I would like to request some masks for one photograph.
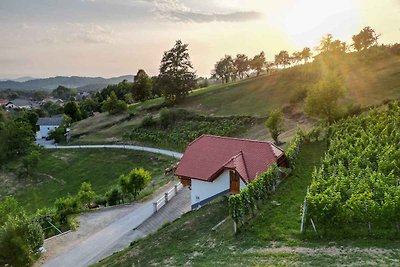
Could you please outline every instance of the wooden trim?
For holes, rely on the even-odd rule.
[[[183,186],[191,186],[191,178],[185,177],[180,177],[180,180]]]

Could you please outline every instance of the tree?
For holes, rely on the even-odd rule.
[[[161,61],[159,79],[162,88],[162,92],[166,100],[172,103],[174,103],[182,101],[196,85],[196,77],[190,58],[188,51],[188,44],[184,44],[179,39],[171,50],[165,52]]]
[[[33,133],[36,133],[36,124],[38,120],[39,116],[38,115],[35,111],[29,110],[25,110],[23,115],[22,118],[27,121],[30,125]]]
[[[72,120],[74,122],[81,120],[81,113],[80,109],[78,105],[75,101],[70,101],[65,105],[64,110],[64,114],[68,115]]]
[[[282,65],[285,69],[287,65],[290,65],[291,61],[290,55],[289,55],[288,51],[282,50],[284,51],[279,51],[281,52],[277,55],[275,55],[275,63],[277,66]]]
[[[161,97],[162,95],[162,89],[159,81],[159,77],[157,76],[153,76],[152,78],[151,76],[152,84],[152,96],[155,97]]]
[[[26,174],[29,176],[33,174],[38,165],[39,161],[40,153],[38,150],[33,150],[28,155],[23,158],[23,165],[26,170]]]
[[[26,213],[17,202],[12,198],[8,197],[0,202],[0,257],[3,262],[1,263],[7,263],[13,266],[25,266],[29,265],[34,261],[37,250],[43,245],[44,235],[41,227],[39,223],[29,216]]]
[[[132,92],[133,96],[136,101],[143,101],[148,99],[151,98],[152,92],[152,81],[143,69],[140,69],[134,79],[133,88]]]
[[[78,193],[78,198],[80,202],[80,203],[85,204],[89,209],[91,201],[96,197],[96,193],[92,190],[92,188],[91,184],[87,182],[83,182]]]
[[[270,113],[268,118],[265,123],[265,124],[269,131],[275,143],[279,145],[279,141],[278,138],[280,134],[284,131],[284,127],[283,122],[284,124],[283,116],[282,112],[279,110],[275,110]]]
[[[347,46],[345,42],[341,42],[340,40],[334,40],[332,34],[327,34],[326,36],[322,37],[319,47],[316,49],[322,54],[342,54],[346,52],[347,48]]]
[[[264,68],[266,64],[266,62],[265,53],[262,51],[251,60],[250,65],[251,69],[255,70],[257,74],[257,76],[259,76],[261,72]]]
[[[0,127],[0,162],[3,162],[25,154],[29,151],[29,149],[33,144],[33,137],[31,127],[26,121],[14,120],[10,120],[5,123],[3,127]]]
[[[110,93],[111,94],[103,104],[103,110],[109,113],[110,114],[119,114],[125,112],[127,109],[127,104],[122,100],[118,100],[118,99],[114,91]]]
[[[150,173],[146,171],[142,168],[135,168],[127,175],[121,175],[119,179],[119,184],[123,193],[128,195],[132,195],[135,200],[142,189],[143,190],[147,184],[148,184],[151,179],[151,177]]]
[[[164,108],[160,110],[159,114],[159,118],[161,126],[162,127],[165,129],[168,128],[169,125],[171,121],[171,113],[169,109],[165,108]]]
[[[294,52],[292,55],[291,59],[294,64],[298,64],[302,59],[302,52]]]
[[[227,83],[236,75],[236,71],[233,59],[230,55],[225,55],[225,57],[219,60],[215,65],[212,75],[215,78],[223,80],[221,81]]]
[[[244,54],[237,54],[236,58],[234,60],[234,65],[237,72],[239,78],[242,79],[244,78],[244,74],[246,74],[249,69],[250,65],[250,63],[248,57]]]
[[[62,125],[55,129],[50,131],[48,136],[49,136],[50,139],[55,141],[57,143],[61,143],[66,141],[66,137],[65,136],[66,132],[66,128]]]
[[[321,81],[316,84],[308,90],[306,99],[305,100],[305,112],[311,116],[320,118],[326,121],[329,126],[332,123],[339,111],[339,107],[338,103],[339,99],[344,96],[344,90],[343,86],[337,77],[332,77]]]
[[[309,47],[305,47],[305,49],[304,47],[301,53],[302,59],[303,60],[305,61],[306,64],[308,61],[312,56],[312,53],[310,48]]]
[[[73,96],[77,95],[77,93],[76,89],[71,89],[60,85],[55,89],[52,91],[52,95],[56,98],[62,99],[65,100],[70,100]]]
[[[372,27],[367,26],[362,29],[359,34],[353,36],[352,38],[353,42],[352,46],[358,51],[365,50],[374,45],[377,45],[378,38],[380,37],[380,34],[377,34],[374,29],[370,28]]]

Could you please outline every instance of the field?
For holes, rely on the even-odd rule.
[[[21,205],[32,211],[38,208],[51,206],[57,198],[68,196],[68,194],[76,194],[82,182],[86,181],[91,183],[96,193],[101,194],[106,192],[112,186],[116,183],[120,175],[128,172],[132,169],[138,167],[142,167],[151,172],[153,178],[152,183],[143,190],[140,197],[142,198],[150,194],[156,189],[174,179],[172,176],[165,177],[163,173],[165,168],[176,162],[169,157],[136,151],[107,149],[103,150],[97,149],[83,150],[47,150],[43,152],[37,171],[37,177],[39,181],[25,188],[21,188],[15,196]]]
[[[267,201],[257,217],[242,228],[237,235],[232,234],[232,221],[228,221],[214,231],[210,230],[228,216],[227,203],[226,199],[221,199],[196,211],[191,212],[171,224],[167,225],[156,233],[142,240],[136,242],[129,248],[104,260],[97,266],[130,266],[138,264],[145,266],[157,265],[181,266],[186,264],[193,266],[314,266],[340,265],[342,264],[355,266],[390,265],[396,265],[400,263],[400,257],[399,242],[384,240],[363,239],[357,240],[335,240],[325,241],[317,239],[310,239],[299,234],[301,206],[305,196],[307,186],[311,181],[311,176],[314,166],[318,165],[325,150],[325,143],[312,143],[304,146],[299,158],[298,167],[290,178],[280,186],[274,195]]]

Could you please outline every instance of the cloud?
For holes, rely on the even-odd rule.
[[[176,22],[188,22],[205,23],[217,21],[224,22],[240,22],[254,20],[261,18],[261,13],[253,11],[240,11],[225,13],[210,13],[194,10],[184,4],[178,0],[147,0],[152,3],[153,3],[154,7],[153,11],[158,14],[158,16],[164,19]]]
[[[57,27],[53,26],[30,25],[26,23],[22,23],[20,29],[24,34],[20,34],[20,38],[25,38],[28,34],[35,36],[31,41],[39,43],[55,44],[68,43],[78,43],[101,44],[114,44],[118,39],[117,35],[113,29],[107,24],[103,25],[92,23],[87,24],[79,23],[72,23],[68,22],[58,26]]]
[[[88,24],[90,25],[75,23],[69,23],[73,29],[71,36],[66,40],[71,41],[81,41],[87,43],[106,43],[111,44],[115,42],[114,30],[108,25],[103,26],[98,24]]]

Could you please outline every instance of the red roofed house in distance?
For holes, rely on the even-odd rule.
[[[270,142],[233,138],[215,136],[207,135],[203,135],[191,143],[187,148],[175,172],[184,186],[188,186],[191,190],[191,205],[192,209],[198,208],[219,196],[239,193],[244,188],[256,178],[260,174],[264,172],[275,163],[280,167],[287,167],[287,159],[282,149]]]

